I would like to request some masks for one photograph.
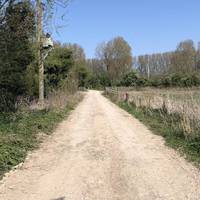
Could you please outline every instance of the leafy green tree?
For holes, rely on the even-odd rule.
[[[33,38],[35,28],[34,13],[33,9],[29,1],[21,1],[23,2],[14,3],[10,2],[6,8],[4,14],[4,23],[0,24],[0,97],[1,105],[0,109],[3,110],[14,109],[14,105],[17,97],[26,94],[26,84],[25,79],[27,66],[34,60],[34,54],[33,52],[31,38]]]
[[[99,81],[100,85],[100,86],[104,88],[105,87],[110,87],[111,85],[111,80],[109,78],[108,73],[104,72],[100,73],[97,77]]]
[[[39,84],[38,75],[38,69],[37,65],[35,61],[34,61],[29,65],[27,66],[26,73],[25,81],[26,87],[26,92],[27,96],[31,99],[33,99],[37,98],[39,94],[38,93],[38,86],[39,88],[38,82]]]
[[[88,83],[92,76],[92,74],[90,70],[84,65],[77,65],[75,69],[78,80],[78,86],[81,87],[88,87],[89,85]]]
[[[66,78],[68,77],[68,74],[70,70],[74,65],[73,56],[71,50],[70,50],[66,47],[64,47],[60,45],[56,45],[55,49],[54,49],[45,62],[45,77],[46,89],[46,93],[47,93],[52,90],[58,89]]]

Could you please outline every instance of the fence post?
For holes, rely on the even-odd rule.
[[[168,112],[166,104],[166,100],[164,99],[163,98],[162,111],[167,114]]]
[[[128,103],[129,99],[129,95],[126,91],[125,96],[125,102]]]
[[[142,105],[142,101],[140,96],[139,98],[139,106],[141,109]]]

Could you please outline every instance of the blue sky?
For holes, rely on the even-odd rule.
[[[80,44],[85,50],[87,57],[90,58],[95,56],[95,48],[100,43],[111,39],[117,36],[122,36],[131,45],[134,56],[144,54],[163,52],[167,51],[174,50],[179,42],[186,39],[191,39],[195,42],[200,41],[200,0],[72,0],[72,1],[65,14],[64,20],[59,20],[59,24],[64,26],[59,30],[59,34],[55,33],[53,35],[54,39],[61,41],[63,43],[68,43],[68,42]],[[64,11],[60,8],[57,13],[61,13]]]

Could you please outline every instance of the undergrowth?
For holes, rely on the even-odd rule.
[[[24,161],[28,151],[32,150],[38,147],[39,141],[37,137],[37,133],[51,134],[58,122],[62,121],[67,115],[72,108],[73,107],[68,106],[61,110],[55,110],[31,111],[11,113],[1,113],[0,116],[0,178],[2,178],[4,173],[8,171],[21,162]]]

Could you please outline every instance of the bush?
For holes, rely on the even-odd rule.
[[[139,82],[139,78],[137,73],[134,71],[130,71],[132,72],[127,73],[121,80],[119,83],[120,86],[130,87],[137,86]]]
[[[0,180],[4,173],[10,170],[14,166],[18,164],[24,160],[27,154],[27,152],[37,147],[40,141],[38,140],[37,135],[39,133],[50,134],[54,129],[58,122],[60,122],[68,113],[72,108],[68,107],[63,108],[65,109],[59,110],[39,111],[29,112],[20,112],[18,111],[14,113],[0,113]]]
[[[2,88],[1,90],[0,88],[0,111],[2,111],[7,112],[13,110],[11,111],[15,111],[15,105],[16,99],[17,97],[10,92]]]
[[[155,77],[150,80],[149,83],[150,86],[159,87],[186,87],[199,86],[200,84],[200,78],[199,74],[188,74],[175,73],[160,77]]]

